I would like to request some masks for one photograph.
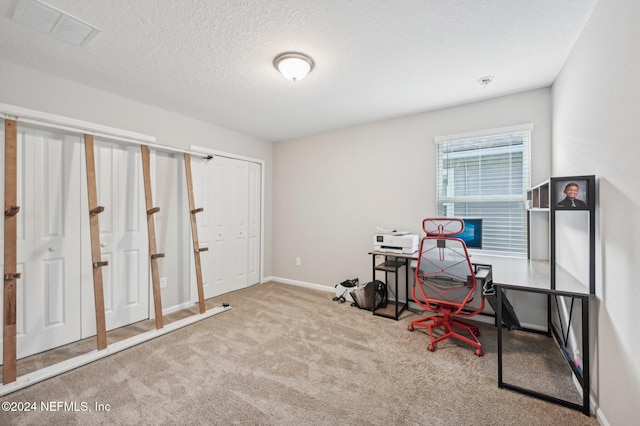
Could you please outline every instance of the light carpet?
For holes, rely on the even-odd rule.
[[[496,329],[489,325],[480,325],[485,355],[478,358],[469,346],[450,340],[439,343],[435,352],[427,351],[428,336],[422,331],[409,332],[406,325],[419,314],[406,312],[399,321],[373,316],[370,312],[333,301],[331,293],[270,282],[208,300],[208,307],[230,302],[231,310],[3,397],[2,402],[34,402],[38,404],[36,412],[0,412],[0,424],[24,425],[75,424],[114,424],[293,425],[598,425],[597,420],[574,410],[499,388],[497,384]],[[509,332],[505,342],[505,381],[554,393],[560,397],[581,400],[561,355],[552,339],[523,332]],[[18,375],[94,348],[95,341],[90,339],[18,362]],[[110,341],[150,328],[149,321],[110,333]],[[42,412],[40,402],[65,402],[68,409],[74,404],[80,411],[67,410]],[[108,407],[108,411],[96,411],[96,405]],[[191,314],[185,311],[172,318]]]

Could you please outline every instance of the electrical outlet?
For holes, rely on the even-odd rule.
[[[299,266],[297,267],[301,266],[301,258],[297,257],[299,258],[296,258],[296,266]]]
[[[167,286],[167,279],[166,277],[162,277],[161,279],[160,277],[160,288],[166,288]]]

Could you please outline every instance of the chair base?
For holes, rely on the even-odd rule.
[[[436,350],[436,343],[449,338],[454,338],[473,346],[476,350],[475,355],[480,356],[484,355],[481,344],[477,338],[480,334],[479,328],[469,323],[453,317],[448,313],[442,313],[436,315],[412,321],[408,327],[408,331],[414,331],[416,327],[425,328],[429,329],[430,339],[428,350],[432,352]],[[441,326],[445,331],[444,335],[434,338],[433,329]],[[457,329],[467,333],[467,336],[457,332],[453,329]]]

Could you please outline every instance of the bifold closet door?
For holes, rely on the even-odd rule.
[[[248,283],[247,278],[247,240],[248,228],[247,223],[248,207],[247,203],[248,193],[248,162],[219,156],[215,156],[213,162],[214,171],[213,184],[213,213],[214,233],[213,240],[214,270],[215,278],[214,285],[216,293],[222,294],[246,287]]]
[[[214,254],[212,250],[213,230],[212,224],[213,218],[213,204],[214,194],[212,189],[214,172],[214,168],[209,159],[196,156],[191,156],[191,164],[195,207],[204,209],[197,217],[197,223],[199,246],[207,248],[207,251],[201,253],[201,269],[204,295],[205,299],[221,294],[215,290],[214,283],[215,283],[213,259]],[[195,290],[197,284],[196,282],[195,267],[192,266],[191,277],[192,275],[192,286]],[[191,260],[190,264],[194,265],[193,253],[191,253]]]
[[[149,271],[147,225],[140,149],[136,146],[129,146],[96,139],[94,147],[98,204],[105,207],[99,218],[100,230],[101,256],[102,260],[108,261],[108,265],[102,268],[106,327],[109,330],[149,318]],[[83,311],[86,317],[91,318],[94,304],[93,286],[85,286],[83,296]],[[85,321],[83,325],[83,338],[95,334],[95,321]],[[83,261],[83,277],[91,283],[90,257]]]
[[[251,285],[259,283],[260,279],[261,253],[261,235],[262,213],[262,169],[260,164],[252,162],[248,162],[248,217],[247,221],[248,229],[248,246],[247,281],[247,285]]]
[[[201,242],[209,247],[209,251],[202,256],[211,256],[210,262],[203,262],[203,280],[205,284],[205,297],[208,298],[240,289],[259,282],[260,276],[261,172],[261,165],[253,162],[216,155],[203,169],[204,179],[199,178],[200,183],[196,195],[196,202],[204,202],[204,215],[211,218],[202,220],[203,226],[199,231]]]
[[[19,124],[17,143],[17,194],[19,209],[17,230],[17,261],[21,279],[17,281],[17,314],[16,329],[17,359],[69,343],[80,339],[81,335],[80,221],[81,177],[80,167],[82,138],[77,135],[69,135],[25,127]]]

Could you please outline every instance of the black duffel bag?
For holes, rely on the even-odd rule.
[[[356,288],[350,292],[356,306],[361,309],[372,311],[380,307],[383,302],[386,302],[386,284],[379,280],[374,280]]]

